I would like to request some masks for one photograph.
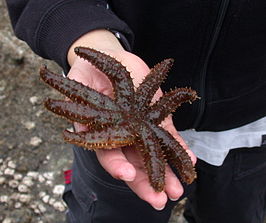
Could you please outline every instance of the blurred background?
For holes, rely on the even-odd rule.
[[[71,145],[65,144],[61,137],[61,133],[63,129],[71,127],[70,124],[46,111],[43,106],[42,101],[47,97],[59,97],[59,94],[41,82],[38,74],[39,68],[43,63],[55,71],[60,72],[60,68],[50,61],[47,61],[33,54],[26,44],[14,37],[10,24],[4,0],[0,0],[0,115],[0,222],[7,223],[19,222],[22,223],[27,223],[31,222],[36,223],[58,223],[64,222],[65,205],[62,201],[61,196],[64,189],[64,182],[63,171],[70,168],[72,158]]]

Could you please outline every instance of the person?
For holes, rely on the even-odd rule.
[[[151,67],[165,58],[171,57],[175,59],[175,64],[166,81],[161,87],[164,92],[171,88],[188,86],[196,90],[201,98],[191,105],[184,105],[173,114],[173,119],[167,118],[161,125],[181,142],[195,163],[197,158],[196,168],[198,177],[192,185],[183,185],[171,168],[167,166],[165,190],[159,193],[154,192],[150,186],[137,153],[130,150],[115,149],[106,151],[99,150],[94,153],[75,147],[74,156],[72,182],[67,185],[64,197],[69,207],[68,218],[69,222],[114,222],[118,223],[167,222],[172,209],[177,201],[188,195],[188,200],[184,215],[189,223],[263,223],[266,206],[266,98],[266,37],[265,14],[266,2],[262,0],[253,1],[205,0],[156,1],[122,0],[111,1],[97,0],[15,0],[8,0],[7,4],[12,24],[17,37],[27,42],[34,52],[42,57],[54,60],[63,68],[69,78],[79,81],[107,95],[111,95],[111,86],[107,78],[88,63],[77,57],[72,49],[77,46],[85,46],[95,48],[115,57],[125,65],[130,72],[136,86],[141,82]],[[76,125],[77,132],[85,128],[82,126]],[[157,91],[156,98],[160,97],[163,92]]]

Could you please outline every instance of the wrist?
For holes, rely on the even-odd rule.
[[[67,59],[70,66],[72,66],[77,56],[74,52],[74,48],[78,46],[82,46],[89,47],[102,51],[124,51],[124,49],[116,37],[113,33],[107,30],[102,29],[100,30],[95,30],[85,34],[75,41],[71,46],[68,51]]]

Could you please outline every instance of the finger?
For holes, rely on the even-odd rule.
[[[134,180],[136,176],[136,172],[134,166],[130,163],[128,161],[125,156],[121,150],[122,149],[112,149],[110,150],[97,150],[96,153],[98,160],[102,166],[112,177],[125,181],[130,181]]]
[[[147,202],[157,210],[161,210],[164,208],[167,201],[167,196],[165,192],[155,192],[151,185],[150,184],[146,171],[143,165],[142,159],[138,153],[136,151],[132,150],[125,150],[124,152],[128,160],[134,165],[136,172],[136,176],[134,180],[130,182],[126,182],[127,184],[138,197]]]
[[[104,94],[109,96],[113,96],[112,86],[110,81],[109,80],[105,74],[104,76],[104,74],[89,63],[80,58],[77,58],[74,64],[71,68],[68,74],[68,78],[73,79],[100,92]]]
[[[180,136],[173,123],[171,115],[169,115],[169,116],[165,118],[165,119],[160,125],[170,133],[171,133],[172,136],[182,145],[184,149],[188,149],[188,146],[187,145],[181,136]]]
[[[196,162],[197,162],[197,158],[193,152],[189,149],[186,150],[186,151],[190,157],[194,166],[195,166]]]
[[[182,195],[184,191],[182,184],[180,182],[177,177],[168,165],[166,166],[165,179],[165,190],[170,200],[175,201],[179,199]]]
[[[167,201],[167,196],[165,192],[164,191],[160,192],[155,192],[153,188],[150,185],[147,176],[141,176],[140,170],[137,169],[136,172],[137,172],[135,180],[134,180],[130,182],[126,182],[128,186],[132,189],[132,191],[136,193],[138,197],[147,202],[154,208],[157,210],[161,210],[164,209],[165,206]]]
[[[87,131],[88,130],[87,126],[81,124],[76,122],[74,122],[74,128],[76,132],[78,132]]]

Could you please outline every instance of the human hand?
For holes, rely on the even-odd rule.
[[[128,185],[139,197],[152,205],[155,209],[160,210],[164,207],[167,201],[168,197],[173,200],[177,199],[183,194],[183,189],[181,184],[168,165],[166,167],[165,190],[159,193],[154,191],[154,190],[150,185],[142,160],[138,152],[135,150],[124,148],[126,149],[98,150],[96,152],[97,158],[105,170],[111,174],[114,178],[124,180]],[[102,93],[112,97],[112,86],[108,78],[101,72],[97,70],[90,64],[79,57],[75,57],[72,61],[72,66],[70,71],[68,77],[84,84]],[[120,48],[100,48],[100,50],[114,57],[122,63],[130,72],[134,82],[136,87],[144,78],[148,74],[149,70],[148,66],[138,57]],[[192,152],[188,149],[175,129],[170,116],[161,124],[166,129],[186,148],[194,163],[196,159]],[[75,129],[78,131],[86,130],[85,127],[75,123]],[[154,98],[156,100],[163,94],[159,89]]]

